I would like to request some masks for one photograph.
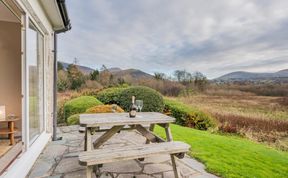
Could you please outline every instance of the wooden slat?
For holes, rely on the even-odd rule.
[[[79,154],[79,162],[81,165],[88,166],[101,164],[120,161],[140,158],[151,157],[155,156],[159,154],[173,154],[186,152],[188,151],[190,147],[188,144],[181,142],[162,142],[164,143],[160,143],[150,144],[140,145],[126,146],[118,148],[103,148],[90,151],[83,152]]]
[[[98,148],[109,139],[115,134],[123,128],[125,126],[121,125],[123,126],[116,126],[112,127],[109,131],[106,132],[101,136],[93,143],[94,149],[97,149]]]
[[[89,114],[81,114],[80,117],[80,126],[87,127],[94,127],[109,126],[130,125],[136,125],[140,124],[142,125],[159,124],[163,123],[162,124],[175,122],[175,119],[169,116],[165,115],[161,113],[151,112],[142,112],[136,114],[138,115],[134,118],[130,118],[128,113],[109,113]]]
[[[150,131],[147,130],[147,129],[140,125],[137,125],[136,128],[137,131],[141,133],[144,137],[151,142],[155,143],[156,142],[165,142],[162,138],[156,135]]]
[[[0,122],[12,122],[19,121],[21,119],[17,117],[18,118],[13,118],[11,119],[7,118],[3,120],[0,120]]]

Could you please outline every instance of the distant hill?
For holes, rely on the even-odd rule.
[[[129,78],[138,79],[148,79],[153,78],[153,76],[140,70],[136,69],[129,69],[123,70],[119,68],[115,67],[113,68],[109,68],[108,70],[112,73],[115,78],[121,78],[125,79]],[[84,74],[86,75],[89,74],[95,70],[91,68],[85,66],[77,65],[78,69]],[[67,70],[69,63],[61,62],[65,70]]]
[[[94,69],[84,66],[81,65],[77,65],[78,69],[84,74],[87,75],[94,71]],[[69,63],[61,62],[65,70],[67,70],[67,69],[70,64]]]
[[[288,78],[288,69],[287,69],[272,73],[257,73],[240,71],[229,73],[217,78],[213,80],[220,81],[238,81],[261,80],[279,80],[283,79],[287,80]]]
[[[136,69],[130,69],[122,70],[118,68],[110,68],[112,69],[107,69],[117,78],[122,78],[126,79],[125,78],[144,79],[148,79],[153,78],[153,76],[140,70]]]
[[[112,73],[118,72],[122,70],[122,69],[116,67],[114,68],[109,68],[108,70]]]

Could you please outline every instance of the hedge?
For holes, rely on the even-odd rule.
[[[102,103],[107,104],[115,104],[119,105],[119,100],[120,94],[126,89],[124,88],[109,88],[101,91],[96,95],[97,99],[101,101]]]
[[[123,90],[120,94],[118,98],[118,102],[121,107],[126,111],[129,111],[129,106],[130,108],[132,96],[136,96],[136,100],[143,100],[143,106],[142,111],[145,112],[162,112],[164,108],[164,104],[162,95],[160,93],[153,89],[147,87],[141,86],[137,86],[133,87],[130,87]]]
[[[90,96],[80,96],[82,97],[75,98],[66,102],[64,106],[65,115],[65,119],[66,119],[72,115],[81,113],[85,112],[88,108],[90,108],[94,106],[104,104],[95,98],[96,97]]]
[[[79,115],[81,114],[75,114],[67,118],[67,125],[79,125],[79,120],[80,116]]]
[[[113,105],[97,105],[99,106],[95,106],[90,108],[86,110],[86,113],[111,113],[113,109]],[[124,112],[124,110],[120,107],[116,105],[114,106],[116,106],[116,110],[115,111],[119,113]]]
[[[98,105],[87,109],[85,113],[111,113],[112,111],[112,107],[114,106],[110,105]],[[79,115],[81,114],[75,114],[71,116],[67,119],[67,124],[70,125],[75,125],[79,124]],[[120,107],[116,105],[117,106],[116,111],[117,112],[122,113],[120,112],[124,112],[124,110]]]
[[[176,118],[176,123],[179,125],[187,126],[188,127],[192,127],[201,130],[206,130],[211,127],[215,127],[214,119],[209,115],[195,108],[186,105],[181,102],[173,100],[167,99],[165,99],[164,102],[165,103],[165,107],[164,112],[166,112],[166,114],[170,115]]]

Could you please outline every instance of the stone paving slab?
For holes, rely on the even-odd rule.
[[[68,126],[66,127],[60,127],[57,129],[58,135],[62,140],[48,143],[48,144],[39,157],[27,177],[28,178],[81,178],[86,176],[85,167],[78,164],[78,156],[79,152],[84,150],[84,134],[78,132],[79,128],[78,126]],[[101,178],[173,178],[174,175],[169,155],[161,155],[151,158],[147,158],[143,161],[133,160],[117,162],[105,164],[100,168]],[[177,160],[177,168],[182,178],[214,178],[215,176],[206,172],[204,165],[193,159],[187,156],[181,160]],[[145,144],[146,139],[137,132],[135,131],[121,131],[104,144],[103,147],[118,147],[136,144]],[[93,137],[94,140],[99,137],[102,133],[97,133]],[[94,174],[93,177],[97,177]]]

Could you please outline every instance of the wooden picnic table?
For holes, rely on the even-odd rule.
[[[173,140],[169,125],[170,123],[175,122],[175,118],[165,115],[161,113],[153,112],[138,112],[135,118],[130,118],[128,113],[110,113],[88,114],[80,114],[80,126],[85,127],[85,151],[90,151],[94,149],[98,149],[102,145],[114,135],[120,131],[124,129],[134,129],[138,131],[142,135],[146,138],[146,145],[150,142],[156,143],[165,142],[164,140],[153,133],[155,123],[165,129],[167,142],[169,142]],[[105,132],[98,138],[93,142],[92,137],[93,134],[98,131],[101,131],[101,128],[105,128]],[[173,155],[171,155],[171,159],[175,177],[178,177],[176,166],[175,159]],[[149,128],[145,127],[145,125],[149,125]],[[180,157],[185,155],[176,155]]]

